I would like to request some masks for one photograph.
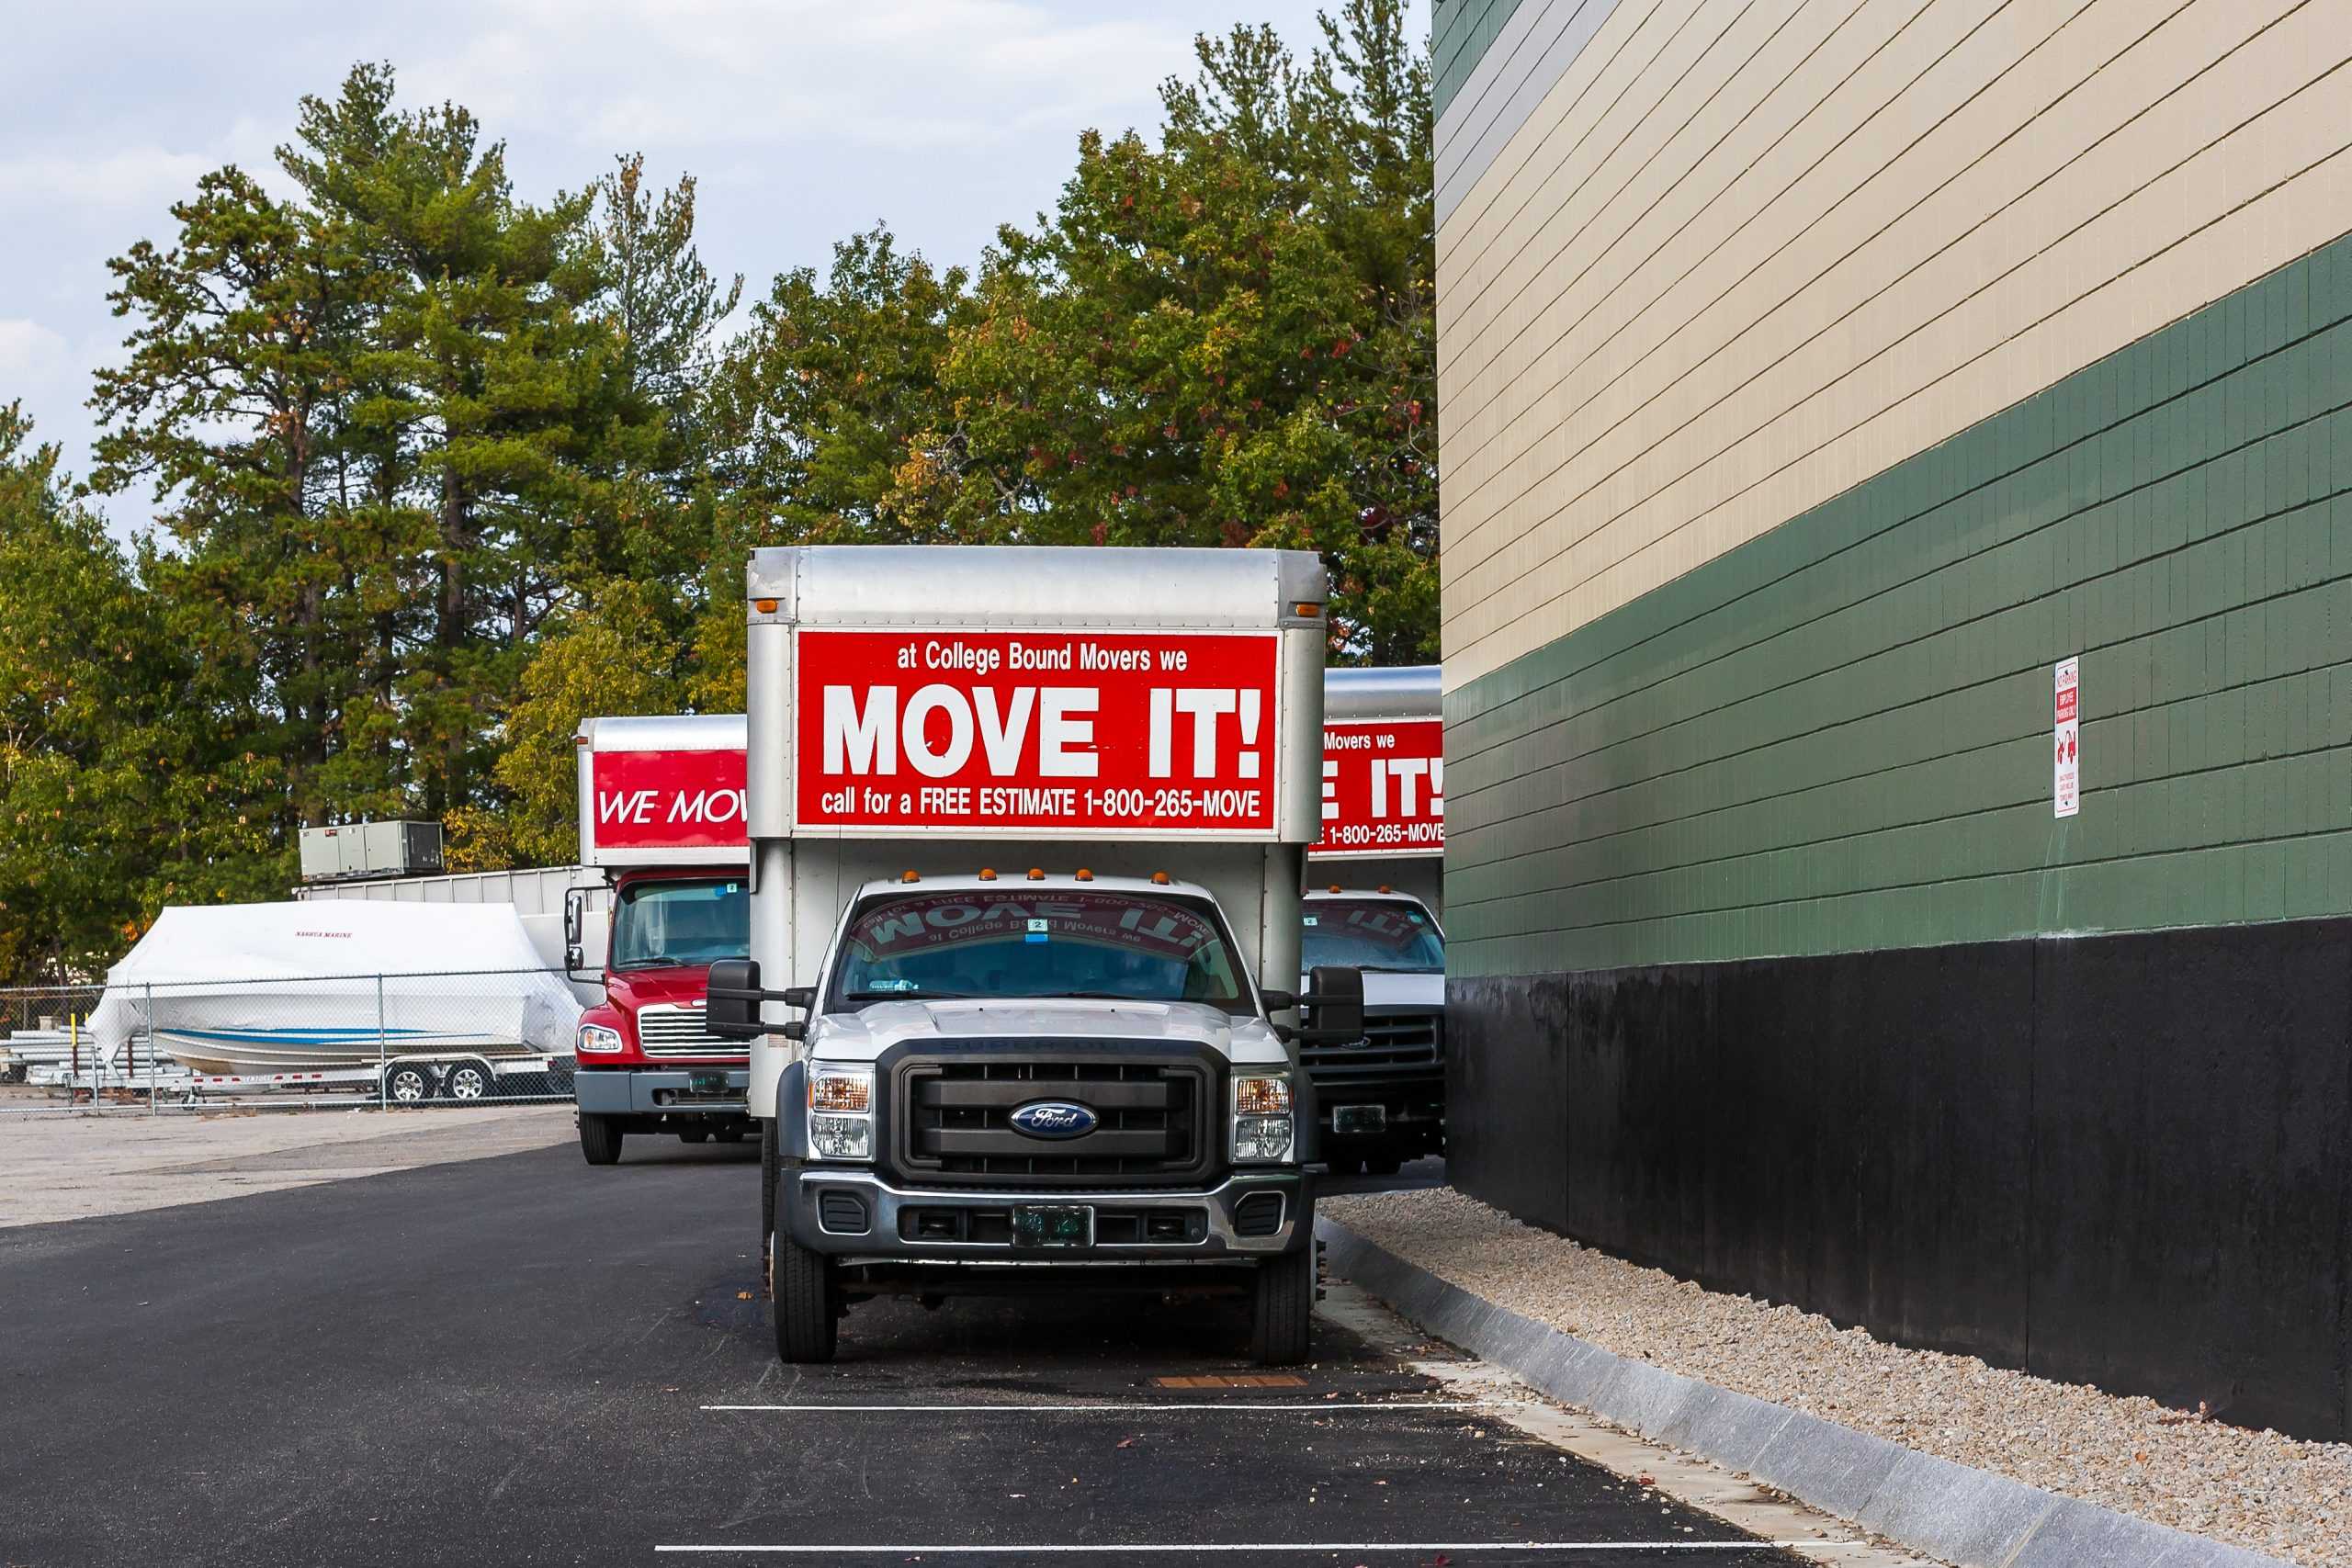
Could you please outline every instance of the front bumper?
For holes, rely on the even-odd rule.
[[[580,1111],[595,1114],[678,1115],[707,1114],[739,1117],[747,1111],[750,1075],[748,1066],[699,1068],[587,1067],[583,1065],[574,1075],[575,1098]],[[711,1089],[710,1080],[723,1078],[723,1087]]]
[[[1049,1263],[1056,1264],[1235,1262],[1295,1252],[1312,1244],[1312,1177],[1296,1168],[1237,1172],[1206,1190],[1086,1190],[894,1188],[870,1168],[842,1166],[787,1166],[780,1176],[776,1223],[796,1243],[813,1251],[862,1261],[956,1264]],[[984,1238],[1000,1235],[1000,1223],[1015,1205],[1086,1206],[1097,1212],[1094,1244],[1033,1251],[1001,1239],[938,1239],[924,1233],[950,1228]],[[1251,1213],[1262,1217],[1267,1198],[1280,1198],[1280,1222],[1245,1226],[1238,1211],[1252,1197]],[[1102,1238],[1128,1232],[1131,1215],[1135,1233],[1158,1227],[1184,1232],[1182,1239],[1122,1241]],[[846,1199],[862,1212],[864,1229],[850,1229]]]
[[[1316,1097],[1320,1154],[1328,1156],[1349,1149],[1374,1145],[1436,1149],[1442,1145],[1444,1132],[1445,1084],[1442,1066],[1360,1072],[1320,1066],[1310,1069]],[[1343,1108],[1377,1105],[1385,1111],[1385,1129],[1380,1133],[1337,1133],[1337,1116]]]

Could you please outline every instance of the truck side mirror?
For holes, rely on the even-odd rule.
[[[1310,1026],[1301,1032],[1302,1039],[1343,1044],[1364,1037],[1363,989],[1362,972],[1354,967],[1317,966],[1310,972],[1311,990],[1295,1000],[1312,1012]]]
[[[594,978],[580,974],[584,965],[584,905],[587,889],[572,886],[565,891],[563,911],[564,962],[568,979]]]
[[[765,998],[758,961],[747,959],[729,959],[712,963],[707,983],[706,1027],[710,1034],[722,1039],[752,1040],[767,1032],[760,1013]]]
[[[805,1012],[813,1010],[816,999],[816,987],[812,986],[797,986],[787,987],[778,994],[781,1000],[787,1006]]]

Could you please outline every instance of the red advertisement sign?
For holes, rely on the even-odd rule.
[[[796,641],[796,818],[801,828],[979,832],[1125,829],[1244,838],[1272,832],[1278,640],[1274,634],[1125,634],[1083,632],[841,631],[802,629]]]
[[[598,850],[744,848],[748,842],[745,814],[746,761],[741,750],[591,751],[582,758],[590,770],[594,843]]]
[[[1344,856],[1441,852],[1444,845],[1442,722],[1430,720],[1338,721],[1326,723],[1321,791],[1323,830],[1310,855]]]

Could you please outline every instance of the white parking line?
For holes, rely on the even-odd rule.
[[[656,1552],[793,1554],[838,1556],[901,1554],[985,1555],[1080,1554],[1117,1555],[1206,1553],[1463,1552],[1705,1551],[1817,1548],[1822,1542],[1746,1540],[1724,1541],[1368,1541],[1170,1543],[1057,1543],[969,1545],[914,1544],[866,1545],[658,1545]]]
[[[1336,1402],[1311,1404],[1299,1402],[1262,1403],[1214,1402],[1193,1403],[894,1404],[709,1404],[699,1407],[706,1412],[946,1414],[1111,1414],[1132,1415],[1174,1412],[1235,1411],[1267,1413],[1329,1414],[1339,1412],[1390,1412],[1498,1408],[1494,1401],[1458,1401]]]

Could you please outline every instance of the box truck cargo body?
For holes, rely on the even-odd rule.
[[[752,960],[713,967],[710,1007],[718,1030],[752,1032],[750,1105],[763,1121],[767,1235],[779,1353],[793,1360],[830,1358],[837,1314],[868,1295],[1114,1282],[1238,1288],[1252,1295],[1258,1355],[1284,1361],[1303,1356],[1313,1289],[1311,1099],[1293,1043],[1298,1001],[1285,987],[1297,971],[1304,849],[1317,835],[1326,579],[1314,556],[1285,551],[808,547],[755,551],[747,570]],[[1349,1028],[1350,974],[1332,974],[1312,1027]]]
[[[1326,676],[1321,835],[1310,851],[1304,950],[1308,964],[1351,964],[1363,971],[1366,1031],[1363,1039],[1312,1045],[1304,1052],[1323,1121],[1322,1149],[1334,1173],[1392,1174],[1403,1161],[1442,1152],[1444,1136],[1443,805],[1442,666],[1332,669]]]
[[[585,896],[576,896],[567,921],[575,962],[584,961],[591,938],[602,937],[601,999],[583,1013],[578,1032],[575,1092],[582,1152],[591,1165],[616,1163],[628,1134],[674,1134],[689,1142],[738,1140],[748,1131],[744,1045],[713,1036],[707,1028],[706,983],[712,961],[745,955],[749,940],[749,892],[743,832],[745,727],[741,715],[591,718],[581,725],[576,742],[580,859],[605,882],[603,931],[592,932]]]

